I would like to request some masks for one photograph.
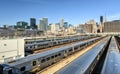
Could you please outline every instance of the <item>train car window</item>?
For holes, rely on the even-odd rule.
[[[74,47],[75,50],[79,49],[77,48],[79,47]]]
[[[79,46],[82,47],[82,45]]]
[[[0,74],[3,74],[3,67],[4,66],[0,65]]]
[[[61,53],[59,53],[58,56],[61,56]]]
[[[38,63],[35,61],[33,61],[32,64],[34,66]]]
[[[25,42],[26,45],[28,42]]]
[[[42,58],[41,63],[44,63],[45,61],[45,59],[43,59]]]
[[[29,47],[32,48],[32,46]]]
[[[52,60],[54,57],[55,56],[51,56]]]
[[[67,53],[67,50],[65,50],[65,53]]]
[[[57,54],[54,56],[57,57]]]
[[[74,48],[74,50],[77,50],[77,48]]]
[[[84,46],[84,44],[81,45]]]
[[[24,65],[23,68],[22,66],[20,70],[22,71],[26,71],[24,70],[26,69]]]
[[[25,47],[26,50],[28,47]]]
[[[70,49],[69,52],[73,50],[71,49]]]
[[[9,69],[8,72],[8,74],[13,74],[12,71],[12,69]]]
[[[50,56],[49,58],[48,56],[47,61],[50,60]]]

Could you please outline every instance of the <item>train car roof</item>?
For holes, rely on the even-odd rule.
[[[120,74],[120,54],[118,52],[112,51],[108,54],[110,55],[106,57],[108,58],[106,59],[103,67],[102,72],[101,74]]]
[[[110,52],[111,51],[114,51],[119,52],[118,47],[116,41],[114,37],[112,37],[109,47]]]
[[[72,45],[65,46],[63,47],[53,49],[55,50],[50,50],[43,52],[35,54],[30,55],[20,59],[16,60],[15,61],[11,63],[6,63],[12,66],[20,64],[24,62],[27,62],[33,60],[37,58],[40,58],[48,55],[53,54],[60,51],[70,48],[76,44],[72,44]],[[77,44],[81,44],[85,42],[90,41],[89,40],[85,41],[76,43]],[[98,38],[93,38],[96,39]],[[89,39],[92,40],[94,39]]]
[[[96,57],[103,47],[107,41],[105,40],[102,41],[102,42],[87,52],[72,62],[57,72],[55,73],[60,74],[84,74],[84,73],[89,67]]]
[[[52,54],[56,53],[57,52],[61,51],[65,49],[72,48],[69,46],[64,46],[64,47],[53,49],[55,50],[51,50],[39,53],[30,55],[23,58],[17,60],[11,63],[7,63],[12,66],[20,64],[24,62],[26,62],[39,58]]]
[[[108,50],[106,58],[103,66],[101,74],[120,74],[120,54],[118,49],[117,44],[114,37],[112,37]]]

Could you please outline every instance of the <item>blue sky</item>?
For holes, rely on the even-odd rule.
[[[76,24],[75,25],[80,23],[84,23],[89,20],[92,19],[94,19],[99,22],[99,19],[100,15],[106,15],[107,19],[110,20],[120,19],[120,0],[0,0],[0,25],[9,24],[16,24],[17,21],[24,21],[22,20],[29,22],[29,18],[33,17],[36,18],[37,24],[39,24],[39,22],[40,18],[44,17],[48,17],[50,23],[54,22],[55,23],[60,22],[58,21],[62,18],[64,18],[64,20],[72,24]]]

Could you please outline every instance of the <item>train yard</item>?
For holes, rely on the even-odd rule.
[[[95,37],[87,37],[89,38],[84,38],[86,39],[81,38],[77,40],[71,42],[63,43],[59,45],[56,45],[51,47],[45,48],[38,50],[34,50],[33,53],[34,54],[46,51],[50,50],[54,50],[54,49],[66,46],[74,44],[78,42],[84,41],[87,40],[94,38]]]
[[[105,47],[106,47],[107,41],[108,43],[109,38],[106,38],[106,41],[105,39],[96,46],[94,47],[89,51],[84,54],[80,57],[79,57],[68,65],[59,71],[55,73],[57,74],[89,74],[93,71],[94,67],[99,60],[100,57],[103,52]]]
[[[87,52],[92,48],[98,44],[100,41],[101,43],[101,40],[96,42],[95,43],[90,45],[85,48],[83,48],[83,49],[79,51],[74,54],[71,55],[67,58],[65,58],[56,64],[52,66],[49,68],[47,68],[37,73],[38,74],[55,74],[53,73],[57,74],[57,71],[61,69],[65,66],[69,64],[74,60],[81,56]]]
[[[91,38],[97,37],[97,36],[89,36],[88,38],[87,36],[82,36],[82,37],[73,37],[73,39],[72,38],[68,38],[68,39],[48,40],[44,42],[39,42],[39,45],[38,45],[38,43],[37,43],[37,45],[35,44],[35,42],[33,43],[33,42],[29,42],[29,44],[25,44],[26,55],[28,55],[28,54],[36,54],[37,53],[43,52],[48,50],[52,50],[52,49],[59,48],[59,47],[67,46],[68,45],[70,45],[80,41],[83,41],[88,39],[91,39]],[[29,50],[27,48],[31,48]],[[37,42],[38,42],[38,41]],[[28,42],[27,43],[28,43]],[[31,43],[31,44],[30,43]],[[35,46],[36,45],[36,46]],[[37,45],[38,45],[38,46]],[[39,47],[38,47],[39,46]]]
[[[61,39],[53,40],[48,40],[44,42],[39,41],[31,42],[26,42],[25,46],[25,50],[28,52],[31,52],[35,54],[32,54],[23,58],[16,60],[12,62],[8,62],[1,64],[0,65],[0,74],[120,74],[120,37],[118,36],[100,36],[102,37],[95,36],[87,37],[89,36],[77,37]]]

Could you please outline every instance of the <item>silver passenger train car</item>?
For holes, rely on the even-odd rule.
[[[110,38],[106,38],[103,40],[97,45],[87,52],[73,61],[69,64],[55,73],[56,74],[91,74],[91,73],[99,59],[101,58],[99,57],[103,54],[103,50],[104,51],[107,44]]]
[[[88,37],[90,36],[82,36],[80,37],[67,38],[63,39],[52,40],[40,41],[42,40],[38,41],[30,41],[25,43],[25,51],[31,51],[39,49],[46,48],[58,45],[67,43],[74,42],[79,40],[83,40],[95,37],[93,36]]]
[[[96,41],[100,40],[100,39],[104,37],[96,37],[98,38],[91,39],[86,41],[80,42],[67,46],[61,47],[62,48],[57,48],[53,50],[46,51],[41,53],[35,54],[25,57],[21,59],[19,59],[15,61],[7,63],[1,64],[0,67],[0,74],[25,74],[29,73],[27,74],[31,73],[41,70],[59,61],[63,58],[68,56],[76,52],[77,51],[81,50],[83,48],[87,45],[89,45]]]
[[[117,43],[114,37],[115,36],[113,36],[110,43],[107,53],[103,66],[101,73],[102,74],[120,74],[120,54],[119,49],[117,45]]]

